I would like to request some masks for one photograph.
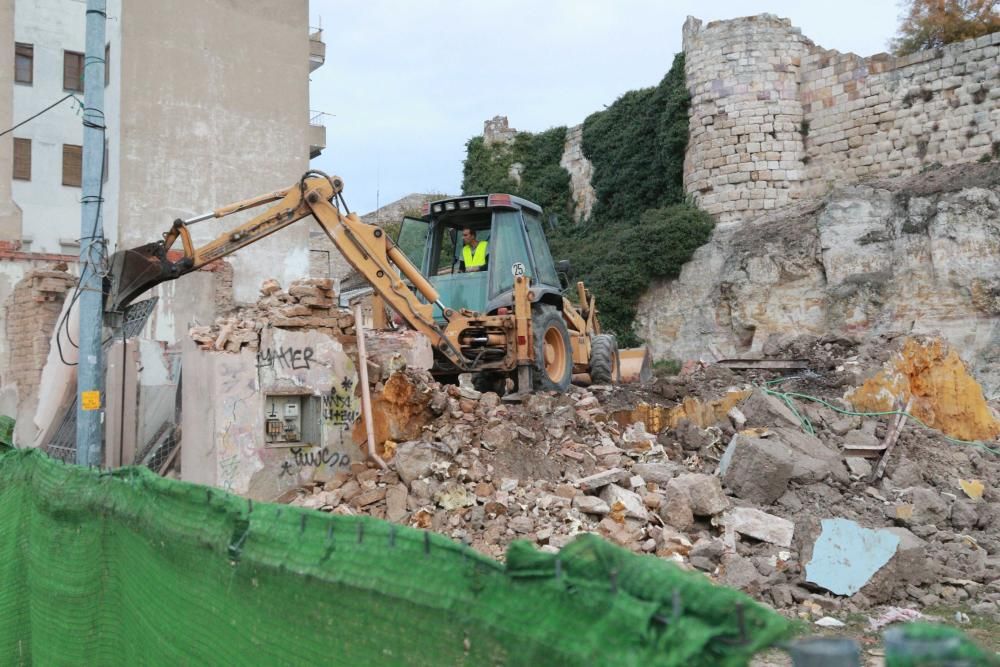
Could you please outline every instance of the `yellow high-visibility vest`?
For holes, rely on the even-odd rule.
[[[466,268],[482,266],[486,265],[487,245],[487,241],[479,241],[475,249],[474,253],[468,245],[463,246],[463,258]]]

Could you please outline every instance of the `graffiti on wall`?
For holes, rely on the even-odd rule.
[[[266,348],[257,352],[257,368],[279,368],[287,370],[307,370],[311,368],[311,362],[315,353],[313,347],[300,347],[302,348],[279,346]]]
[[[333,451],[325,446],[321,448],[313,447],[294,447],[289,449],[290,458],[282,462],[279,477],[295,475],[303,468],[308,467],[349,468],[351,460],[349,455]]]
[[[323,395],[323,418],[329,425],[350,425],[357,421],[360,415],[357,399],[354,393],[354,379],[350,377],[344,377],[340,383],[334,384],[329,394]]]

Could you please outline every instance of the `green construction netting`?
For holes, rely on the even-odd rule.
[[[886,667],[934,667],[938,666],[979,667],[997,667],[1000,663],[1000,656],[988,652],[977,645],[958,629],[942,625],[923,622],[916,622],[892,627],[884,633]]]
[[[743,665],[753,653],[789,634],[790,622],[736,591],[715,586],[700,574],[685,572],[655,557],[637,556],[592,536],[581,536],[556,555],[537,552],[525,542],[511,546],[505,566],[444,537],[365,517],[333,516],[286,506],[254,503],[214,489],[160,478],[143,467],[104,472],[59,463],[36,451],[14,450],[0,455],[0,664],[75,665],[191,664],[464,665]]]

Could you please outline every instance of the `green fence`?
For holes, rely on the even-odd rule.
[[[636,556],[592,536],[580,537],[556,555],[540,553],[527,543],[513,544],[503,565],[443,537],[364,517],[344,517],[273,504],[259,504],[209,488],[159,478],[141,467],[107,473],[59,463],[36,451],[16,450],[0,455],[0,664],[41,665],[301,665],[739,665],[789,632],[789,622],[736,591],[714,586],[700,574],[684,572],[659,559]]]

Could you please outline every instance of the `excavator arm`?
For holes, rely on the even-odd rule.
[[[294,186],[229,205],[187,220],[177,219],[161,241],[115,253],[111,259],[111,268],[105,287],[105,312],[111,315],[120,314],[128,304],[155,285],[181,277],[278,231],[309,215],[313,216],[351,266],[364,276],[380,296],[415,329],[428,336],[433,346],[460,368],[469,366],[455,342],[433,319],[433,305],[439,306],[447,319],[453,312],[443,306],[437,292],[418,269],[379,227],[362,223],[355,213],[342,214],[336,202],[343,188],[342,179],[311,170]],[[199,248],[194,245],[188,227],[204,220],[223,217],[274,202],[266,211]],[[406,278],[427,302],[421,302],[402,280]],[[182,251],[171,250],[179,238]]]

